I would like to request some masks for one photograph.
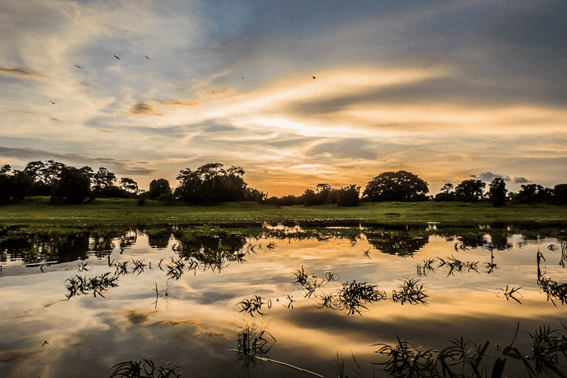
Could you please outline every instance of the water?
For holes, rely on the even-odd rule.
[[[561,322],[567,325],[565,307],[559,298],[551,301],[538,283],[537,252],[543,253],[539,272],[559,283],[567,282],[567,274],[562,262],[561,241],[538,230],[522,234],[511,231],[474,228],[441,236],[428,234],[427,230],[326,229],[324,237],[313,230],[278,225],[252,237],[244,230],[207,229],[188,238],[181,229],[173,236],[170,229],[120,232],[103,235],[80,234],[51,243],[40,238],[10,239],[5,235],[0,245],[3,256],[0,289],[0,376],[5,377],[109,377],[113,371],[108,369],[121,362],[147,359],[160,366],[191,377],[281,377],[314,375],[255,356],[282,362],[327,377],[334,376],[332,366],[338,354],[352,368],[354,355],[365,376],[389,376],[373,363],[387,360],[376,352],[382,343],[396,345],[399,337],[427,349],[443,349],[456,337],[488,344],[488,371],[505,346],[511,344],[518,322],[520,329],[514,346],[529,355],[531,348],[530,334],[541,324],[563,330]],[[345,283],[369,284],[378,292],[385,293],[386,298],[372,303],[365,302],[349,315],[348,307],[338,305],[321,308],[324,295],[339,297]],[[426,297],[414,304],[393,301],[393,291],[400,292],[405,280],[416,280]],[[87,282],[108,272],[116,287],[99,287],[96,293],[86,285],[79,287],[80,278]],[[527,376],[520,363],[509,362],[504,373],[508,376]],[[302,271],[315,286],[312,292],[295,282]],[[330,232],[349,237],[332,237]],[[247,307],[240,302],[260,305]]]

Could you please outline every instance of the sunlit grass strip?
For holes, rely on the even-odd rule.
[[[0,207],[0,225],[5,226],[15,224],[26,225],[30,228],[48,228],[56,226],[75,227],[115,227],[132,225],[195,224],[220,223],[234,222],[256,224],[266,221],[299,221],[303,220],[326,221],[359,221],[389,224],[424,224],[428,222],[440,222],[446,224],[461,224],[522,221],[529,222],[540,221],[544,222],[559,221],[567,221],[567,207],[548,205],[508,205],[497,208],[488,203],[480,203],[396,202],[365,203],[352,208],[329,205],[308,207],[300,206],[285,207],[267,206],[247,202],[229,203],[213,206],[196,206],[166,205],[156,201],[147,201],[147,205],[138,207],[135,199],[97,199],[91,204],[58,206],[50,205],[48,197],[32,197],[19,204],[8,205]],[[393,213],[400,214],[395,216],[389,215]]]

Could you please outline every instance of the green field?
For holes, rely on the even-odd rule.
[[[32,228],[57,227],[105,227],[137,225],[188,224],[205,223],[254,223],[263,221],[294,220],[358,220],[386,224],[415,224],[431,222],[440,222],[444,224],[459,224],[505,222],[567,222],[567,207],[548,205],[507,205],[497,209],[488,203],[430,202],[416,202],[408,203],[394,202],[366,203],[354,208],[335,207],[335,205],[310,207],[298,206],[287,207],[265,206],[250,202],[227,203],[215,206],[197,206],[165,205],[156,201],[149,201],[143,206],[138,206],[136,199],[97,199],[92,203],[80,205],[49,205],[49,197],[33,197],[27,199],[22,203],[0,207],[0,226],[21,225]]]

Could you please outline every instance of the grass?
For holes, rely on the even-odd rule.
[[[407,203],[397,202],[365,203],[353,208],[343,208],[332,205],[307,207],[301,206],[282,207],[261,205],[251,202],[240,202],[209,206],[164,205],[160,202],[148,200],[145,206],[138,206],[135,199],[96,199],[93,203],[78,205],[49,205],[49,197],[31,197],[20,203],[0,207],[0,226],[25,225],[32,228],[67,227],[112,227],[138,225],[157,226],[167,224],[196,224],[221,223],[250,224],[266,221],[290,221],[294,220],[327,221],[362,221],[370,223],[393,224],[424,224],[428,222],[440,222],[444,224],[460,224],[504,222],[567,222],[567,207],[548,205],[506,205],[497,209],[488,203],[476,203],[426,202]]]

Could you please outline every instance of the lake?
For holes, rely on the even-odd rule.
[[[336,376],[343,359],[347,376],[390,377],[384,368],[389,356],[376,352],[386,345],[394,347],[404,340],[424,350],[443,350],[456,339],[487,345],[481,365],[489,371],[511,341],[536,371],[536,359],[532,357],[532,336],[541,325],[557,331],[549,337],[562,342],[566,324],[567,275],[565,265],[567,246],[561,224],[542,228],[495,225],[444,228],[440,225],[391,227],[359,224],[264,224],[248,229],[234,225],[137,227],[127,230],[75,231],[71,233],[28,235],[21,229],[4,230],[0,243],[0,376],[5,377],[109,377],[126,362],[148,360],[155,364],[154,376],[158,377],[158,366],[185,377],[283,377]],[[502,376],[518,377],[529,376],[523,361],[509,358]],[[555,368],[565,372],[566,358],[560,354]]]

